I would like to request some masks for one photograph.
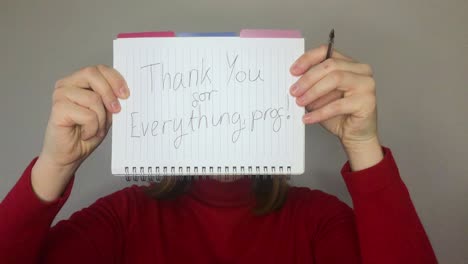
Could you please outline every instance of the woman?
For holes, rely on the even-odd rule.
[[[51,228],[51,223],[71,192],[75,172],[80,165],[103,140],[111,124],[111,114],[121,111],[118,99],[129,98],[130,92],[118,71],[102,65],[85,68],[57,82],[53,98],[53,105],[42,150],[38,158],[34,159],[2,203],[0,209],[0,259],[8,263],[263,263],[437,263],[428,239],[416,213],[389,149],[380,145],[377,132],[375,84],[370,67],[337,52],[325,62],[326,46],[321,46],[302,55],[291,67],[291,74],[301,76],[290,90],[298,105],[306,107],[307,111],[302,120],[307,124],[319,123],[339,138],[349,160],[341,170],[354,204],[354,211],[335,197],[316,190],[288,186],[280,177],[269,180],[251,180],[244,178],[223,182],[212,179],[178,182],[166,180],[148,187],[129,187],[101,199]]]

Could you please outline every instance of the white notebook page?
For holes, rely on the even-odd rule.
[[[193,37],[189,38],[126,38],[114,40],[114,67],[126,78],[131,94],[129,99],[120,101],[122,108],[121,112],[113,116],[112,139],[112,171],[113,175],[140,174],[188,175],[229,174],[302,174],[304,170],[304,125],[301,120],[305,110],[297,106],[294,99],[289,93],[289,87],[298,79],[289,73],[290,66],[304,51],[304,40],[296,38]]]

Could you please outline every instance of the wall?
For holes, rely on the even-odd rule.
[[[331,26],[337,30],[336,47],[355,58],[373,65],[378,86],[379,123],[382,142],[393,150],[403,178],[412,194],[412,198],[441,263],[465,263],[468,259],[468,197],[467,193],[468,185],[468,103],[467,71],[468,67],[467,1],[402,0],[390,1],[302,1],[298,0],[212,1],[205,0],[193,1],[93,1],[89,0],[73,1],[46,0],[42,1],[2,0],[0,4],[0,134],[0,200],[6,195],[30,160],[39,153],[50,108],[51,97],[54,81],[86,65],[102,63],[112,65],[112,40],[117,32],[160,30],[169,29],[177,31],[237,31],[242,28],[297,28],[303,31],[308,49],[325,42]],[[308,163],[306,175],[294,178],[294,183],[324,190],[336,195],[349,204],[350,200],[339,172],[345,158],[339,143],[319,126],[307,127],[306,159]],[[93,202],[96,198],[128,185],[124,180],[110,176],[110,137],[100,147],[79,170],[72,196],[57,218],[66,218],[73,212]]]

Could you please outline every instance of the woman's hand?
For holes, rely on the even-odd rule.
[[[45,135],[43,147],[38,159],[32,170],[32,179],[33,189],[40,198],[47,201],[53,200],[60,196],[71,177],[79,166],[94,150],[103,140],[111,125],[112,119],[112,113],[120,112],[120,106],[118,98],[124,99],[129,97],[129,90],[123,77],[116,70],[99,64],[98,66],[87,67],[63,79],[57,81],[52,99],[52,108]]]
[[[339,138],[348,156],[353,170],[359,170],[373,166],[383,158],[381,147],[378,139],[375,85],[372,69],[369,65],[360,63],[336,51],[333,52],[332,58],[325,60],[327,45],[305,52],[291,67],[291,73],[296,76],[301,76],[297,82],[290,89],[290,94],[296,97],[296,103],[300,106],[304,106],[308,112],[302,117],[305,124],[319,123],[326,129]]]

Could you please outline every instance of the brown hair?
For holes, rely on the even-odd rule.
[[[286,176],[280,175],[282,176],[259,177],[252,180],[252,190],[255,194],[256,204],[252,211],[258,215],[264,215],[280,209],[285,201],[287,196],[287,192],[289,187]],[[197,180],[192,177],[183,177],[183,179],[179,179],[174,177],[165,177],[160,181],[149,186],[146,192],[149,196],[155,199],[172,199],[177,197],[188,191],[193,180]]]

